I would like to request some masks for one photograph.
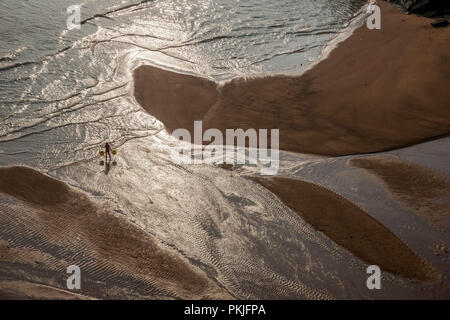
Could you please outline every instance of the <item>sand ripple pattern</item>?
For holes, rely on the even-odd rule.
[[[161,299],[190,298],[231,298],[231,296],[207,279],[197,268],[193,268],[169,250],[163,248],[136,226],[121,218],[108,213],[108,209],[96,207],[86,196],[70,189],[66,185],[27,168],[15,167],[1,170],[2,181],[1,186],[0,217],[2,226],[0,242],[2,274],[0,280],[13,280],[47,285],[64,290],[67,277],[66,268],[73,264],[78,265],[82,271],[82,288],[80,293],[86,296],[105,299],[114,298],[140,299],[144,298]],[[13,182],[13,177],[25,182]],[[3,290],[0,281],[0,296]],[[26,185],[34,187],[29,190]]]

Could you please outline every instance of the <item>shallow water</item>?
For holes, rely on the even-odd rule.
[[[365,265],[304,222],[266,190],[234,173],[205,165],[177,165],[170,160],[169,152],[177,143],[165,132],[161,123],[143,111],[132,95],[132,70],[140,64],[149,63],[209,77],[219,81],[238,76],[275,72],[300,71],[320,58],[323,48],[341,32],[345,31],[350,22],[366,1],[336,0],[195,1],[145,1],[141,2],[105,1],[84,1],[82,7],[82,30],[66,30],[66,9],[72,1],[27,1],[3,0],[0,4],[0,164],[25,164],[37,168],[86,192],[97,201],[106,202],[119,214],[142,227],[159,241],[205,271],[209,277],[224,286],[232,295],[242,298],[357,298],[376,297],[378,293],[368,292],[365,283]],[[110,140],[119,153],[115,158],[116,165],[106,169],[100,162],[98,152],[104,142]],[[295,167],[316,159],[295,154],[288,164]],[[402,279],[394,279],[396,289],[390,293],[405,292]]]
[[[94,155],[100,143],[108,139],[118,146],[131,139],[154,134],[162,127],[143,111],[132,96],[132,70],[139,64],[150,63],[221,80],[243,75],[301,70],[320,58],[321,51],[337,33],[343,31],[365,2],[344,0],[338,1],[206,1],[148,1],[123,3],[119,1],[84,1],[81,8],[82,29],[66,30],[67,9],[71,1],[6,1],[0,3],[1,20],[0,59],[0,151],[22,161],[29,161],[32,156],[34,165],[44,168],[85,159],[88,154]]]

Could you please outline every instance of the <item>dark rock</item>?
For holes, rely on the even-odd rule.
[[[221,164],[217,164],[217,166],[226,170],[232,170],[234,169],[234,165],[233,164],[225,163],[219,163]]]
[[[414,13],[423,15],[427,17],[434,17],[448,15],[450,14],[450,0],[386,0],[399,5],[403,8],[410,13]]]
[[[430,24],[434,27],[444,27],[449,25],[449,22],[447,20],[443,19],[438,19],[433,22]]]

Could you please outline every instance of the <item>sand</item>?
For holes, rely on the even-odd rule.
[[[435,280],[439,278],[439,274],[427,263],[414,252],[392,232],[353,203],[337,194],[327,189],[317,185],[299,180],[277,177],[264,178],[260,177],[248,177],[252,180],[260,184],[278,196],[280,200],[312,226],[319,231],[366,263],[378,265],[384,270],[407,277],[425,281]]]
[[[134,92],[136,99],[146,111],[162,121],[169,132],[179,128],[193,129],[193,120],[203,120],[203,129],[252,128],[280,128],[280,147],[285,150],[333,156],[389,150],[450,134],[450,91],[447,86],[450,76],[450,28],[432,29],[429,19],[405,14],[384,2],[378,2],[382,10],[382,30],[369,30],[364,26],[357,30],[325,59],[301,76],[274,76],[246,79],[239,78],[221,86],[207,79],[146,66],[138,67],[134,72]],[[233,298],[228,293],[180,255],[161,246],[147,233],[107,208],[100,207],[86,196],[62,182],[25,167],[0,168],[0,221],[2,228],[0,243],[0,298],[99,299],[122,298],[130,299],[155,298]],[[359,207],[330,190],[304,181],[282,178],[253,178],[252,180],[267,188],[309,224],[366,263],[379,265],[384,270],[422,281],[437,280],[440,275],[392,232]],[[369,157],[350,160],[349,164],[369,171],[379,178],[398,200],[411,207],[431,223],[440,227],[448,225],[448,206],[435,200],[447,196],[449,188],[447,182],[424,168],[390,159]],[[82,270],[82,289],[73,293],[65,287],[66,267],[76,263]],[[414,187],[422,184],[422,191]]]
[[[392,157],[373,156],[364,158],[355,158],[348,161],[350,165],[368,170],[382,181],[393,195],[394,199],[403,203],[414,211],[428,223],[440,230],[450,231],[450,181],[447,177],[429,169],[407,161]]]
[[[24,281],[0,281],[1,294],[1,298],[8,300],[38,299],[59,300],[93,300],[89,297],[87,297],[68,290],[64,290],[35,283],[28,282]]]
[[[146,66],[138,67],[134,72],[134,92],[137,100],[145,110],[163,122],[169,132],[179,128],[191,129],[194,120],[203,120],[203,129],[217,128],[223,131],[228,128],[280,129],[280,149],[291,151],[334,156],[381,151],[409,145],[448,134],[450,130],[450,91],[448,87],[450,75],[450,28],[434,28],[430,26],[431,19],[414,15],[408,15],[383,1],[378,1],[382,16],[381,30],[370,30],[364,25],[332,51],[328,57],[301,76],[274,76],[246,79],[238,78],[220,87],[206,80]]]
[[[193,132],[193,120],[200,119],[216,101],[218,97],[218,93],[214,82],[204,78],[196,77],[191,75],[179,74],[149,66],[142,66],[136,70],[134,74],[135,92],[135,98],[140,103],[159,107],[151,108],[151,114],[164,123],[164,124],[171,132],[178,128],[185,128]]]
[[[2,229],[0,236],[0,298],[39,298],[43,299],[90,298],[112,299],[174,298],[193,299],[206,298],[232,298],[229,294],[212,281],[200,270],[188,263],[185,259],[171,251],[162,247],[147,233],[123,217],[115,215],[107,208],[100,208],[86,196],[63,183],[32,169],[24,167],[0,168],[0,222]],[[78,265],[82,273],[82,288],[73,292],[66,289],[66,268],[73,264]],[[78,296],[70,296],[72,292]]]

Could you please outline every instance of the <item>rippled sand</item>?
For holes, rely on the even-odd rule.
[[[154,117],[144,113],[131,96],[134,85],[136,98],[148,112],[164,123],[167,128],[190,125],[199,115],[210,125],[263,126],[284,125],[284,149],[335,155],[387,149],[417,142],[448,132],[448,93],[445,87],[449,64],[441,63],[447,47],[448,30],[432,30],[426,19],[401,14],[382,3],[383,29],[373,33],[361,28],[326,59],[302,77],[277,76],[253,79],[237,79],[219,88],[213,81],[150,67],[136,68],[134,84],[129,72],[139,63],[122,55],[110,63],[112,78],[86,79],[87,91],[68,93],[58,86],[43,86],[43,101],[32,100],[23,110],[37,110],[26,114],[12,113],[4,118],[13,124],[2,126],[0,164],[28,162],[54,178],[30,169],[17,167],[0,169],[0,296],[10,298],[67,298],[71,299],[108,298],[152,298],[329,299],[448,298],[450,290],[449,273],[450,259],[445,210],[449,191],[447,183],[450,138],[445,138],[377,154],[378,160],[366,155],[325,157],[281,151],[279,178],[260,180],[267,188],[246,178],[258,174],[260,168],[248,165],[238,166],[183,165],[170,160],[169,153],[177,144]],[[150,36],[114,34],[89,40],[88,51],[107,61],[100,43],[123,37],[137,46]],[[106,137],[118,147],[117,166],[107,168],[99,163],[98,150]],[[65,286],[66,266],[77,263],[82,269],[82,292],[68,291]],[[382,265],[382,290],[368,290],[366,283],[368,262]],[[57,71],[66,60],[56,59],[53,66]],[[10,81],[22,89],[22,82]],[[193,56],[193,61],[201,61],[201,56]]]
[[[163,298],[167,299],[174,298],[194,299],[203,298],[233,298],[229,294],[207,278],[204,273],[178,257],[174,252],[161,246],[145,232],[125,219],[112,214],[112,209],[98,207],[85,195],[72,189],[64,183],[26,167],[0,168],[0,180],[2,240],[0,242],[0,263],[2,271],[0,278],[0,295],[4,298],[46,298],[50,299],[95,297],[96,298]],[[71,264],[77,264],[82,271],[82,288],[80,292],[71,292],[65,287],[67,278],[66,269]]]
[[[407,161],[392,157],[381,157],[371,156],[373,157],[350,159],[350,165],[365,169],[377,176],[384,182],[392,193],[395,199],[414,209],[418,214],[436,227],[443,230],[450,231],[450,179],[443,175],[429,169]]]
[[[441,276],[427,263],[415,253],[403,242],[388,229],[355,204],[330,190],[320,186],[299,180],[275,177],[273,178],[251,177],[251,179],[259,183],[280,197],[281,201],[287,205],[309,223],[315,227],[317,231],[322,232],[334,241],[348,250],[369,264],[377,265],[384,270],[425,281],[436,280]]]

